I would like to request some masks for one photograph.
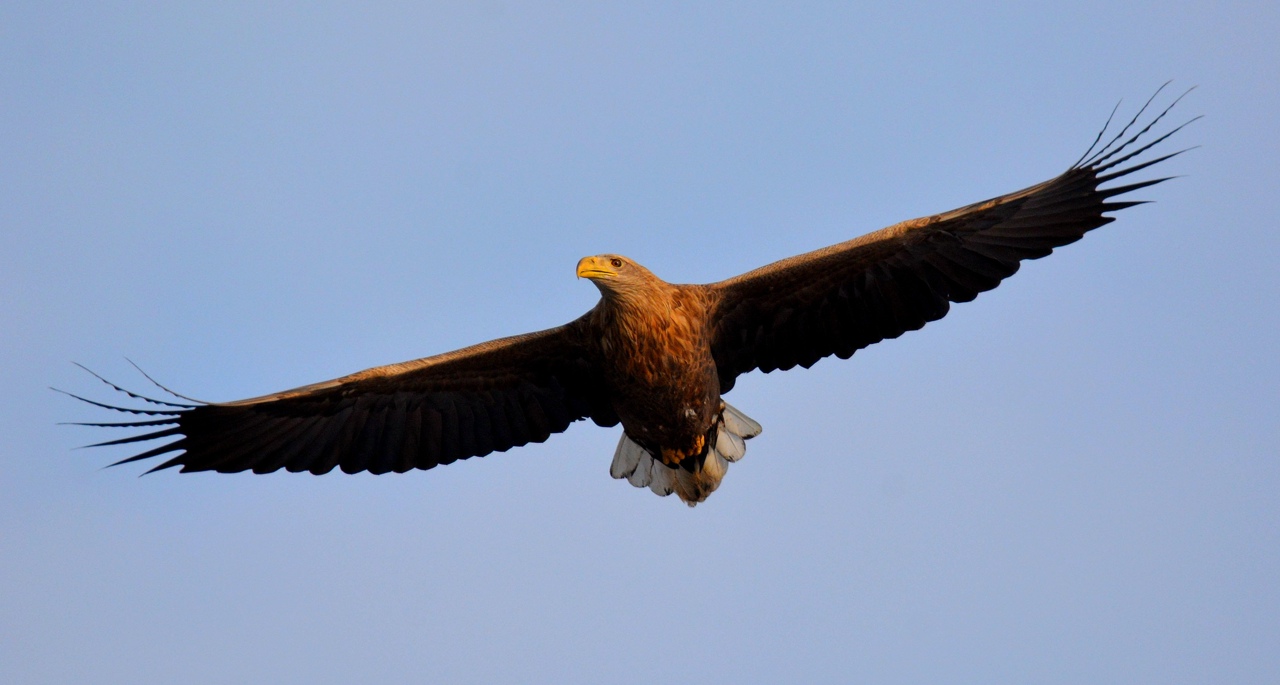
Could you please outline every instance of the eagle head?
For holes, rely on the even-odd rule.
[[[623,256],[614,254],[603,254],[581,258],[577,265],[576,273],[579,278],[586,278],[592,281],[605,297],[623,297],[634,294],[639,294],[663,282],[645,268],[632,260]]]

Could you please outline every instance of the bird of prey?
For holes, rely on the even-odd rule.
[[[1144,161],[1140,156],[1190,122],[1159,135],[1150,132],[1178,100],[1141,125],[1154,96],[1103,146],[1111,117],[1083,156],[1063,174],[1028,188],[941,214],[906,221],[827,248],[785,259],[724,281],[702,285],[668,284],[631,258],[610,253],[582,258],[575,272],[598,286],[600,302],[578,319],[556,328],[491,341],[423,359],[373,368],[336,379],[241,401],[206,403],[174,394],[185,402],[154,400],[111,385],[149,407],[124,407],[77,399],[143,417],[135,421],[83,425],[146,428],[149,432],[99,444],[110,445],[168,438],[172,440],[116,464],[172,455],[150,470],[241,472],[370,472],[376,474],[422,469],[542,441],[584,418],[606,428],[622,423],[623,431],[610,468],[611,475],[664,496],[673,493],[693,507],[720,485],[729,464],[744,457],[745,441],[759,434],[762,426],[723,400],[741,374],[809,367],[830,354],[845,359],[868,345],[915,330],[946,315],[952,302],[968,302],[1016,272],[1022,260],[1041,258],[1114,219],[1106,214],[1140,203],[1115,197],[1167,180],[1163,178],[1106,186],[1111,182],[1180,154],[1182,150]]]

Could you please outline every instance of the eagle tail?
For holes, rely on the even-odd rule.
[[[721,414],[716,426],[714,443],[710,442],[700,461],[694,460],[691,466],[667,466],[645,449],[630,439],[624,431],[617,446],[610,470],[612,478],[628,480],[633,486],[650,488],[654,493],[665,497],[675,492],[690,508],[705,500],[719,485],[727,471],[729,464],[738,461],[745,453],[745,441],[760,434],[762,427],[758,423],[727,403],[723,403]]]

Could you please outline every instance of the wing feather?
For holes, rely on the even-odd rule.
[[[403,424],[404,435],[398,454],[394,456],[392,470],[397,473],[404,473],[416,467],[417,455],[421,449],[422,421],[422,402],[417,398],[412,398],[406,408]]]
[[[324,419],[320,416],[313,416],[300,419],[291,429],[283,430],[277,435],[276,444],[266,449],[261,458],[252,468],[253,472],[259,474],[271,473],[288,466],[291,459],[314,440]]]

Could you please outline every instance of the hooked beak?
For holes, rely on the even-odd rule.
[[[611,266],[608,260],[597,257],[584,257],[578,263],[576,271],[577,277],[591,279],[616,277],[617,273]]]

